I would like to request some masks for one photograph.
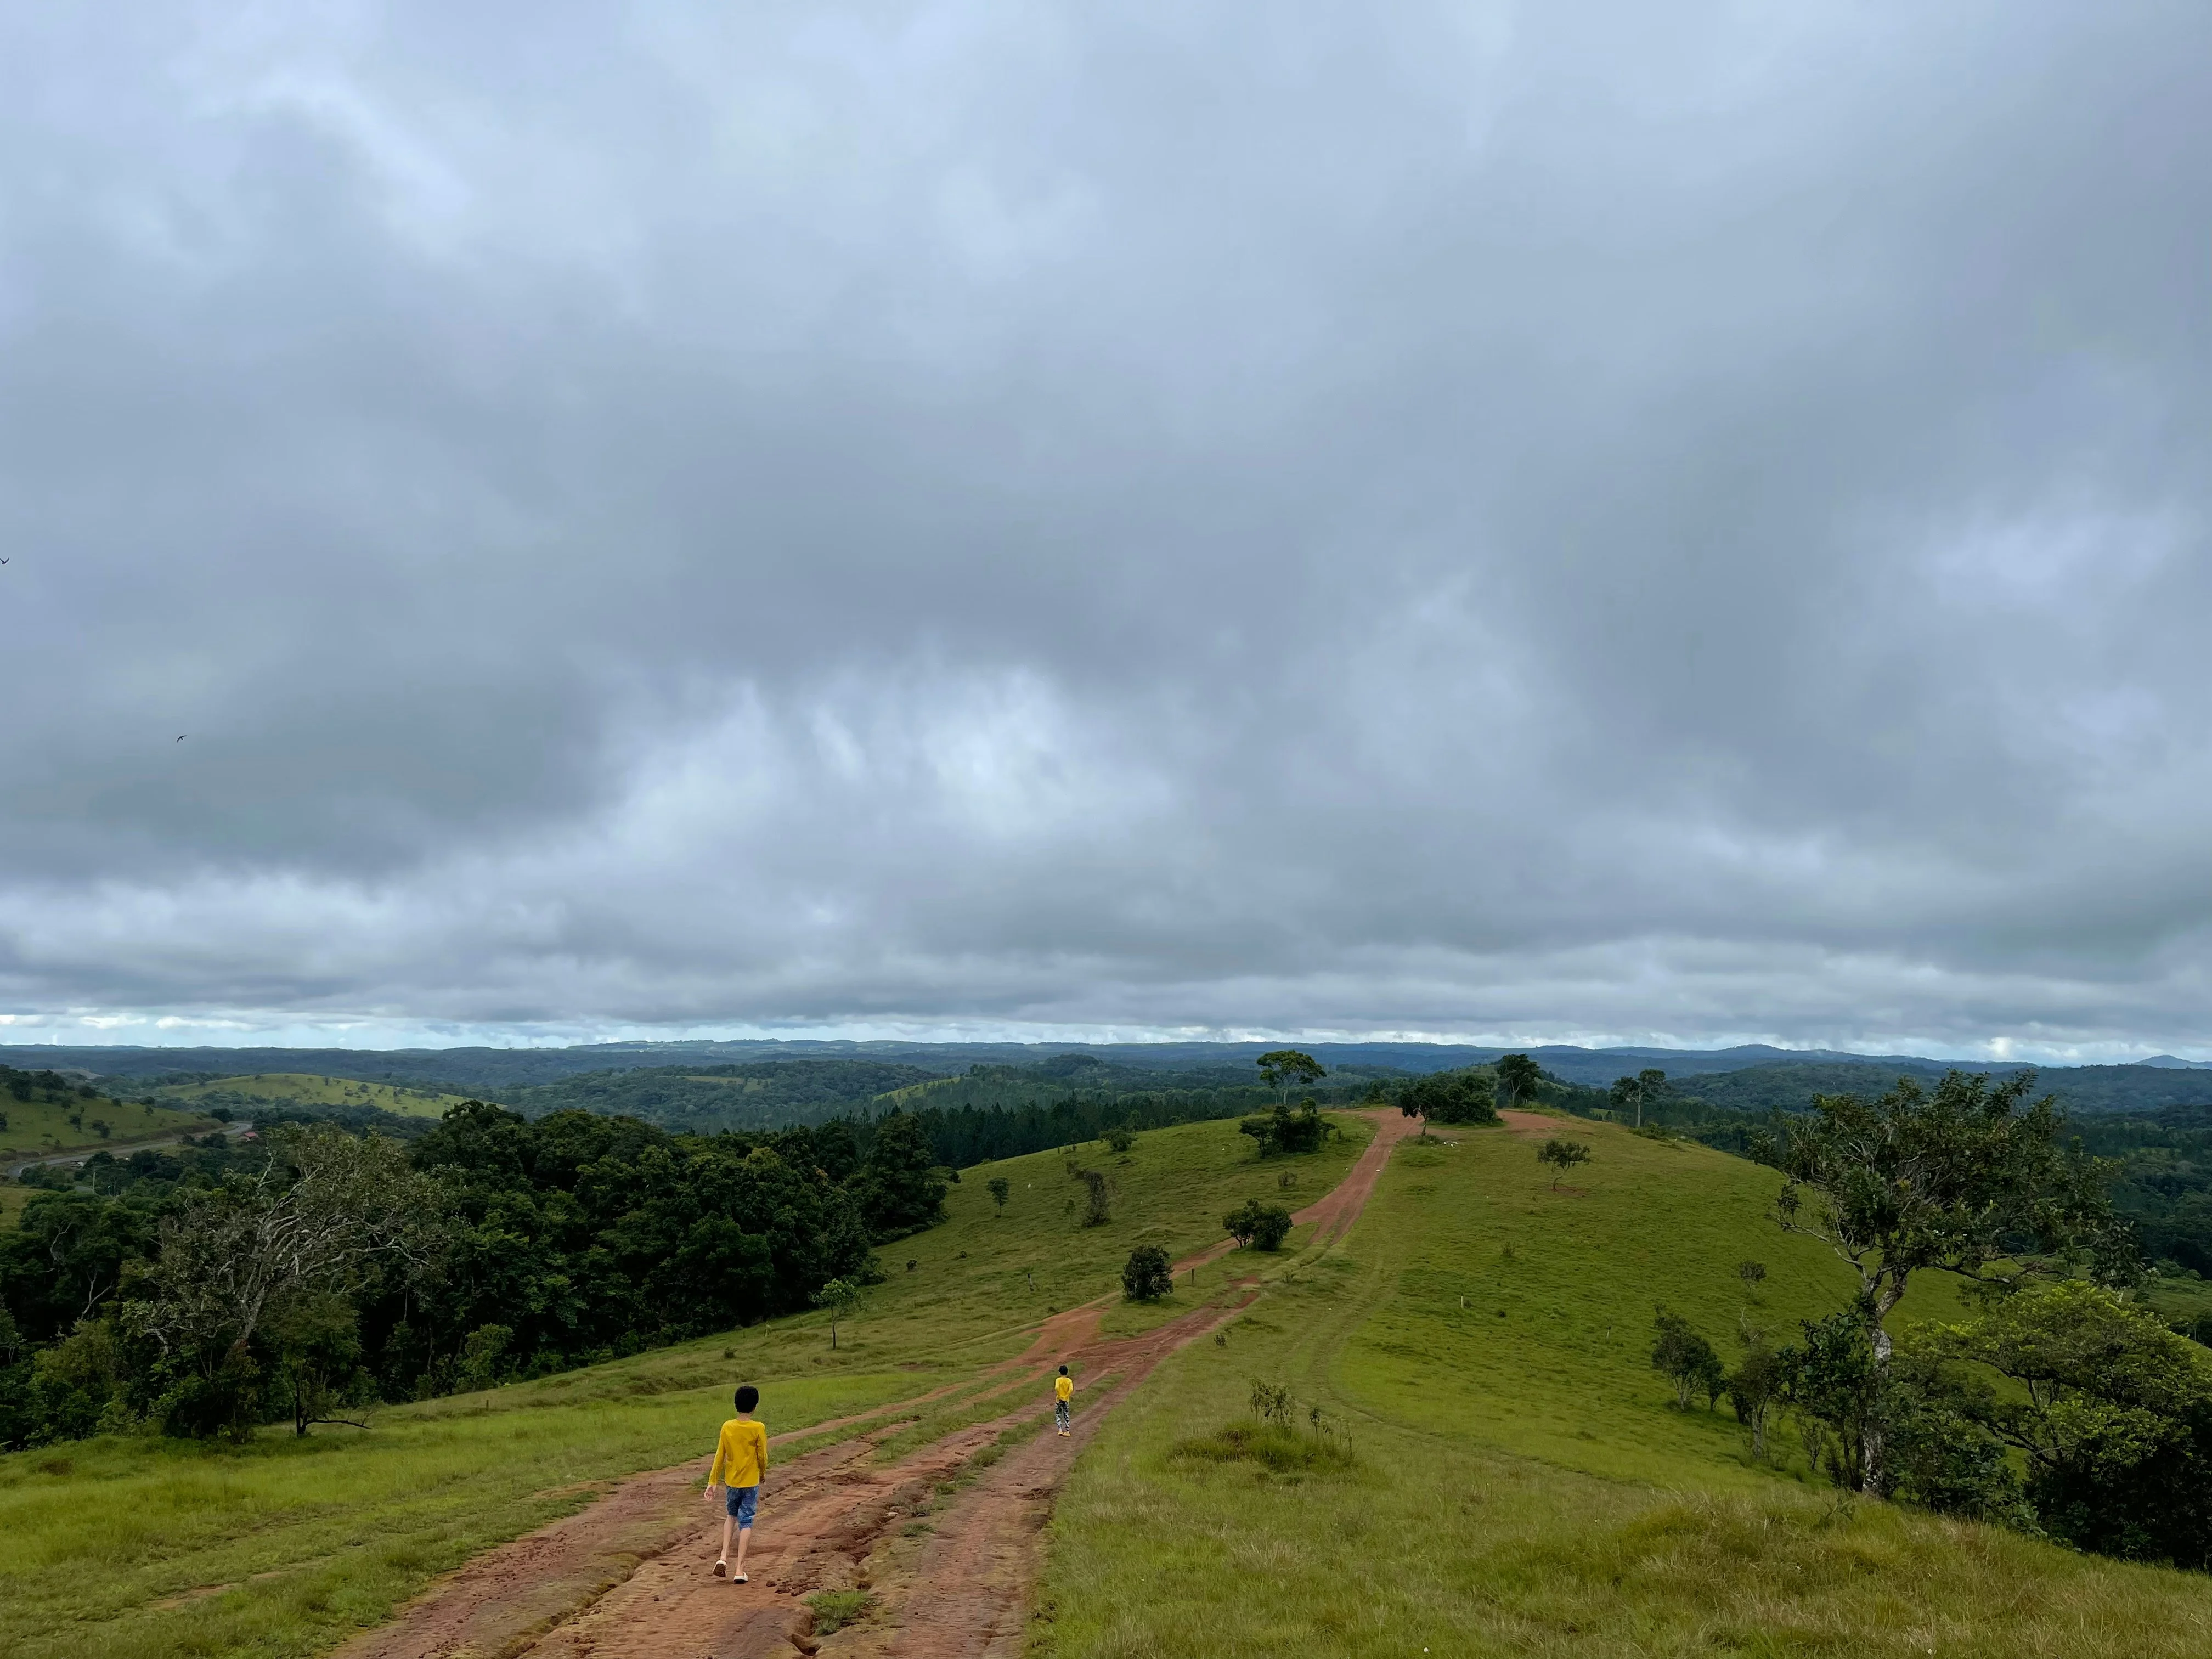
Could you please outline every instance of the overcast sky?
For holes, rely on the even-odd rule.
[[[2212,9],[2173,3],[1227,5],[158,3],[0,7],[0,1041],[471,1041],[702,1033],[1428,1034],[1506,1040],[1735,1041],[2081,1059],[2212,1048]]]

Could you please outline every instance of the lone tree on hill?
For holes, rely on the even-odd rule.
[[[1010,1194],[1011,1188],[1009,1178],[1001,1176],[991,1177],[987,1183],[987,1188],[998,1210],[1003,1210]]]
[[[1542,1069],[1527,1054],[1507,1054],[1495,1062],[1493,1068],[1503,1105],[1510,1109],[1531,1096],[1544,1076]]]
[[[1293,1086],[1309,1086],[1327,1076],[1326,1069],[1310,1055],[1301,1051],[1287,1048],[1263,1054],[1255,1061],[1265,1085],[1277,1091],[1279,1102],[1286,1105],[1289,1089]]]
[[[1953,1070],[1930,1093],[1908,1077],[1874,1103],[1850,1094],[1815,1097],[1814,1112],[1789,1125],[1779,1146],[1766,1148],[1786,1176],[1773,1212],[1782,1230],[1820,1239],[1859,1274],[1856,1314],[1878,1380],[1892,1352],[1886,1324],[1915,1273],[1932,1267],[1977,1281],[2014,1285],[2039,1274],[2060,1275],[2087,1254],[2100,1278],[2121,1281],[2133,1272],[2129,1239],[2110,1209],[2107,1168],[2060,1140],[2063,1126],[2053,1096],[2022,1106],[2036,1074],[2025,1069],[2002,1083]],[[1884,1490],[1884,1448],[1878,1427],[1865,1437],[1861,1479],[1870,1490]]]
[[[1739,1265],[1738,1274],[1747,1292],[1755,1294],[1759,1286],[1767,1278],[1767,1269],[1762,1262],[1747,1259]]]
[[[1613,1105],[1619,1109],[1633,1109],[1634,1127],[1640,1129],[1643,1126],[1644,1110],[1647,1105],[1656,1101],[1666,1081],[1666,1073],[1658,1068],[1644,1068],[1637,1074],[1618,1078],[1611,1086],[1610,1096]]]
[[[1779,1355],[1767,1342],[1763,1331],[1753,1327],[1743,1332],[1745,1352],[1740,1364],[1725,1377],[1724,1388],[1740,1422],[1750,1431],[1753,1458],[1763,1461],[1766,1455],[1766,1431],[1788,1380],[1786,1368]]]
[[[1710,1400],[1717,1398],[1723,1389],[1724,1372],[1719,1358],[1708,1340],[1662,1304],[1656,1310],[1655,1328],[1658,1335],[1651,1356],[1651,1364],[1675,1384],[1678,1407],[1686,1412],[1697,1392],[1707,1392]]]
[[[1133,1250],[1122,1272],[1122,1282],[1127,1300],[1148,1303],[1173,1292],[1172,1267],[1164,1249],[1157,1245],[1141,1245]]]
[[[861,1299],[860,1288],[847,1279],[837,1278],[827,1281],[812,1295],[812,1303],[828,1314],[832,1335],[833,1352],[837,1348],[839,1324],[856,1310]]]
[[[1553,1190],[1557,1191],[1561,1176],[1575,1166],[1589,1161],[1591,1155],[1589,1146],[1577,1141],[1554,1137],[1547,1140],[1538,1151],[1537,1157],[1540,1163],[1553,1167]]]

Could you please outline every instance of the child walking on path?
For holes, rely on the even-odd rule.
[[[1055,1410],[1055,1422],[1058,1433],[1065,1437],[1071,1433],[1072,1401],[1073,1384],[1066,1365],[1062,1364],[1054,1381]]]
[[[735,1584],[747,1583],[744,1562],[754,1522],[759,1487],[766,1471],[768,1446],[764,1425],[751,1415],[760,1401],[757,1388],[749,1384],[738,1388],[733,1400],[737,1416],[722,1425],[708,1476],[708,1489],[710,1496],[718,1486],[726,1490],[726,1500],[720,1555],[714,1569],[715,1577],[729,1577]],[[732,1526],[737,1529],[738,1550],[732,1571],[729,1547]]]

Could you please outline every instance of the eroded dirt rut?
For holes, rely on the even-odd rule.
[[[891,1461],[878,1459],[878,1444],[900,1425],[884,1421],[923,1400],[871,1414],[879,1427],[770,1468],[744,1587],[711,1577],[721,1528],[719,1507],[701,1493],[704,1459],[627,1479],[582,1511],[480,1556],[408,1607],[396,1621],[348,1644],[338,1659],[748,1659],[817,1650],[807,1596],[821,1589],[865,1589],[878,1603],[875,1616],[830,1638],[836,1652],[899,1659],[1018,1655],[1053,1496],[1109,1411],[1169,1354],[1234,1317],[1255,1292],[1247,1289],[1136,1337],[1107,1340],[1097,1334],[1103,1301],[1055,1316],[981,1398],[1005,1397],[1007,1411]],[[1340,1238],[1358,1218],[1395,1143],[1416,1126],[1395,1111],[1371,1114],[1377,1133],[1344,1180],[1295,1218],[1318,1224],[1315,1243]],[[1053,1434],[1046,1378],[1060,1363],[1073,1364],[1085,1380],[1073,1436]],[[1176,1264],[1179,1273],[1220,1258],[1219,1246]],[[832,1423],[779,1438],[816,1438]]]

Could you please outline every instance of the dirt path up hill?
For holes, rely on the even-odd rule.
[[[1009,1659],[1018,1654],[1054,1495],[1108,1413],[1165,1357],[1231,1319],[1257,1291],[1247,1285],[1228,1303],[1206,1305],[1134,1338],[1103,1339],[1097,1333],[1105,1300],[1053,1316],[1024,1353],[1001,1367],[1013,1408],[880,1466],[872,1455],[896,1423],[771,1468],[744,1587],[711,1576],[720,1528],[719,1507],[702,1496],[703,1459],[633,1477],[578,1514],[482,1555],[407,1607],[395,1622],[346,1644],[337,1659],[753,1659],[818,1650],[807,1596],[823,1589],[859,1589],[877,1598],[874,1616],[831,1638],[837,1653],[891,1659]],[[1418,1126],[1394,1109],[1368,1114],[1377,1132],[1345,1179],[1294,1218],[1316,1224],[1315,1244],[1340,1240],[1358,1218],[1395,1144]],[[1072,1436],[1052,1433],[1047,1376],[1066,1362],[1086,1379]],[[1176,1263],[1178,1273],[1221,1258],[1225,1243]]]

